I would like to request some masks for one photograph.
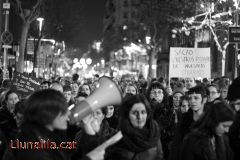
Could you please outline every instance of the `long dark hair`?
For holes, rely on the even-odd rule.
[[[147,113],[147,120],[146,124],[150,125],[148,123],[152,121],[148,121],[152,119],[152,116],[150,104],[147,99],[144,95],[131,95],[133,96],[128,96],[125,98],[124,99],[121,107],[120,108],[120,122],[118,123],[121,123],[121,118],[125,119],[129,119],[129,113],[132,108],[134,104],[141,103],[143,103],[145,106]]]
[[[221,102],[217,102],[212,104],[209,108],[202,116],[198,121],[196,121],[192,127],[193,131],[195,131],[201,134],[212,137],[213,136],[215,135],[215,129],[219,123],[227,121],[233,121],[235,116],[234,112],[226,102],[222,101]]]

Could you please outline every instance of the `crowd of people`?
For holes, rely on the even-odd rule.
[[[68,120],[70,115],[69,106],[78,104],[84,100],[94,92],[99,86],[99,76],[95,75],[91,80],[83,81],[79,81],[79,76],[75,74],[71,79],[60,78],[49,81],[43,81],[40,89],[26,96],[19,95],[18,91],[12,89],[11,80],[3,80],[0,91],[0,159],[21,160],[93,160],[196,160],[240,160],[240,76],[232,81],[225,77],[217,78],[213,80],[204,79],[200,81],[193,78],[180,79],[180,78],[173,79],[169,82],[163,78],[155,78],[147,81],[141,75],[136,79],[131,75],[123,75],[120,80],[113,76],[112,79],[122,92],[123,101],[122,104],[113,106],[105,106],[92,112],[92,113],[78,122],[72,123]],[[113,145],[103,149],[96,148],[119,131],[123,134],[122,139]],[[43,140],[46,142],[53,142],[57,145],[52,148],[36,146],[34,149],[29,147],[29,142],[39,142]],[[63,142],[69,142],[68,146],[64,148],[56,148]]]

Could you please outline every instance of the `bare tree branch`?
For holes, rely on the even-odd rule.
[[[22,8],[22,4],[20,0],[12,0],[12,3],[16,11],[19,15],[21,18],[21,19],[25,21],[25,19],[24,12]]]
[[[28,19],[31,23],[33,21],[39,16],[40,12],[41,5],[43,1],[44,0],[38,0],[36,4],[34,5],[30,15],[28,18]]]

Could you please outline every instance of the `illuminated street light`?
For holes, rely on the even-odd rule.
[[[76,63],[78,62],[78,58],[74,58],[73,62]]]
[[[150,44],[151,41],[151,37],[150,36],[146,36],[145,38],[146,42],[146,44]]]
[[[80,59],[80,64],[85,64],[85,59],[83,58]]]
[[[40,17],[36,19],[38,20],[36,21],[39,21],[39,31],[41,34],[43,24],[44,18]]]
[[[92,63],[92,59],[91,58],[87,58],[86,60],[86,64],[89,65]]]

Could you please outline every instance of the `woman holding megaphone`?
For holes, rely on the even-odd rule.
[[[102,107],[102,109],[98,109],[83,119],[83,130],[79,131],[76,135],[75,141],[77,142],[77,150],[74,154],[72,159],[75,160],[81,158],[89,152],[104,142],[115,134],[116,132],[114,129],[110,128],[108,123],[105,119],[105,115],[106,115],[105,111]]]

